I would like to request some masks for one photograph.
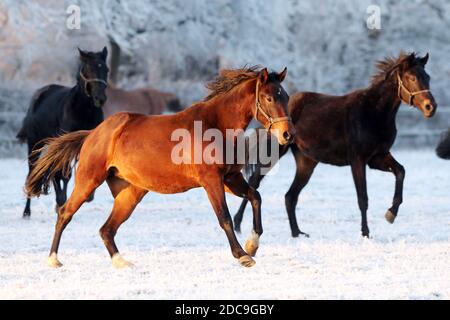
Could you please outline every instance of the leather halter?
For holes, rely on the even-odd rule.
[[[278,117],[274,118],[268,114],[262,109],[259,97],[260,82],[258,79],[256,86],[256,104],[255,102],[256,109],[255,114],[255,118],[258,122],[258,113],[261,113],[264,117],[269,123],[269,127],[263,126],[266,127],[266,130],[270,131],[271,128],[273,124],[281,122],[290,121],[291,121],[291,117],[287,116],[283,117]]]
[[[96,82],[104,84],[107,88],[108,85],[106,81],[102,79],[96,78],[91,79],[87,79],[83,74],[81,70],[80,71],[80,78],[83,80],[84,84],[85,93],[89,98],[90,96],[87,89],[87,85],[92,82]]]
[[[405,102],[402,97],[402,90],[408,94],[408,101],[407,103],[411,106],[413,106],[412,101],[415,95],[417,95],[421,93],[427,93],[431,91],[429,89],[412,92],[407,88],[405,86],[403,83],[399,74],[399,72],[397,72],[398,84],[398,94],[399,98]]]

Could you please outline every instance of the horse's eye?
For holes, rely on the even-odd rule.
[[[412,82],[416,82],[417,79],[416,76],[411,76],[410,79]]]
[[[268,96],[266,96],[266,100],[270,103],[272,102],[272,97]]]

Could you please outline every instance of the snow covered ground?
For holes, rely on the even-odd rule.
[[[438,159],[430,151],[397,151],[395,156],[406,167],[404,202],[395,225],[389,225],[384,219],[384,213],[391,204],[395,179],[389,174],[368,170],[369,203],[369,218],[372,240],[363,239],[359,236],[360,216],[349,169],[320,165],[304,192],[297,213],[303,230],[311,234],[311,238],[291,239],[284,207],[284,195],[293,178],[294,166],[291,155],[283,158],[280,173],[267,179],[260,190],[263,198],[263,219],[265,230],[254,268],[244,269],[232,258],[225,235],[220,228],[203,191],[199,189],[184,194],[168,196],[149,194],[119,231],[117,241],[123,256],[136,264],[136,269],[114,270],[98,233],[112,206],[112,199],[104,185],[100,188],[93,203],[85,205],[76,216],[63,235],[60,254],[64,267],[58,270],[48,269],[46,261],[55,222],[53,195],[32,202],[32,219],[27,221],[21,218],[24,202],[22,187],[26,172],[25,160],[0,160],[0,199],[2,206],[0,210],[0,298],[5,299],[88,299],[92,298],[109,299],[307,299],[325,298],[352,299],[450,299],[450,163]],[[251,212],[247,210],[240,239],[244,242],[251,230]],[[228,197],[230,209],[233,213],[240,203],[239,199]]]

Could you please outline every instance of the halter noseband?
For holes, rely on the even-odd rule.
[[[92,82],[96,82],[104,84],[107,88],[108,85],[106,81],[102,79],[96,78],[91,79],[87,79],[83,74],[81,70],[80,71],[80,77],[83,81],[84,82],[84,86],[85,92],[88,97],[90,97],[90,96],[87,90],[87,85]]]
[[[429,89],[412,92],[407,88],[405,86],[399,74],[399,72],[397,72],[398,84],[398,94],[399,98],[405,102],[407,102],[402,99],[402,90],[406,92],[408,95],[408,101],[407,103],[411,106],[413,106],[412,101],[415,95],[417,95],[421,93],[427,93],[431,91]]]
[[[262,108],[261,105],[259,98],[259,85],[260,83],[258,79],[256,86],[256,102],[255,104],[256,108],[255,115],[255,119],[258,120],[258,112],[260,112],[269,123],[269,127],[265,129],[269,131],[270,131],[271,128],[273,124],[281,122],[290,121],[291,121],[291,117],[288,116],[284,117],[278,117],[274,118],[266,113]]]

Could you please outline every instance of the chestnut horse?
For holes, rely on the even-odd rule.
[[[291,96],[288,110],[297,131],[294,143],[279,150],[279,155],[283,156],[290,148],[294,156],[297,168],[294,180],[285,197],[285,202],[293,238],[305,233],[298,228],[295,212],[299,194],[309,181],[318,162],[339,166],[350,166],[356,188],[359,207],[362,215],[361,228],[363,237],[369,237],[369,230],[367,220],[368,199],[366,183],[366,167],[395,174],[395,192],[392,205],[385,215],[388,222],[393,223],[398,213],[399,207],[402,202],[403,184],[405,173],[403,166],[397,162],[390,151],[396,137],[396,116],[401,102],[417,107],[427,118],[434,115],[437,105],[429,89],[430,78],[424,69],[428,59],[428,54],[421,58],[413,54],[402,54],[396,59],[388,58],[378,63],[378,72],[374,77],[369,88],[355,91],[343,96],[333,96],[310,92],[297,93]],[[257,189],[263,177],[260,170],[263,166],[259,164],[246,166],[250,186]],[[243,200],[240,208],[234,219],[236,230],[240,230],[240,226],[247,201]]]
[[[111,215],[99,231],[114,264],[117,268],[131,265],[121,257],[113,239],[121,224],[128,219],[136,206],[149,191],[170,194],[184,192],[190,189],[200,187],[204,188],[220,223],[227,236],[233,256],[245,267],[251,267],[256,263],[252,258],[258,249],[262,228],[259,194],[247,184],[241,173],[242,165],[235,163],[230,164],[195,162],[190,154],[182,164],[174,164],[171,154],[176,144],[170,136],[177,129],[185,130],[192,137],[194,133],[194,122],[201,121],[203,132],[214,127],[222,133],[223,143],[235,143],[224,132],[228,129],[245,129],[253,118],[259,120],[283,145],[291,142],[295,133],[291,122],[285,113],[289,98],[281,85],[287,73],[286,68],[280,73],[268,73],[267,69],[251,68],[221,71],[220,76],[208,86],[213,92],[204,100],[177,114],[153,116],[125,113],[113,115],[92,131],[79,131],[49,140],[46,145],[47,151],[39,160],[27,183],[28,196],[37,196],[46,192],[55,173],[62,170],[67,172],[72,161],[78,158],[74,190],[65,205],[60,208],[48,264],[53,267],[61,266],[57,254],[62,232],[77,211],[93,191],[106,181],[115,199]],[[254,217],[254,229],[244,251],[234,233],[232,220],[225,200],[225,191],[251,201]],[[205,148],[204,141],[199,142]]]

